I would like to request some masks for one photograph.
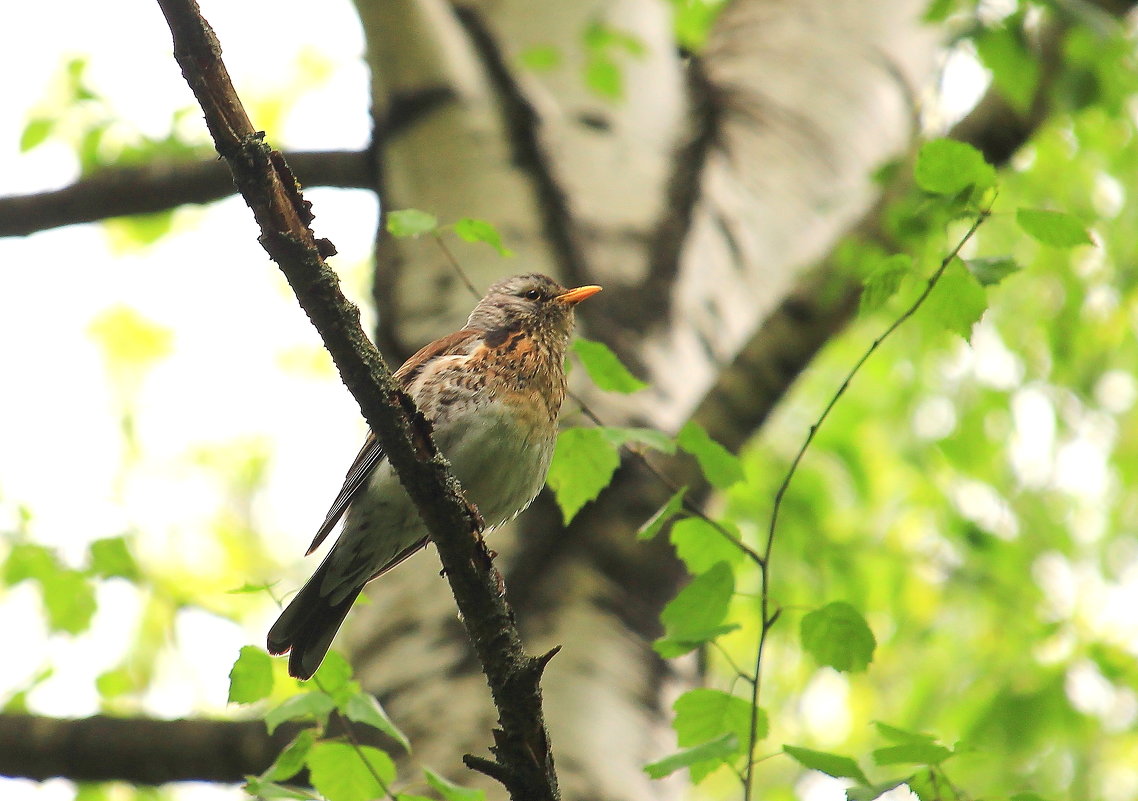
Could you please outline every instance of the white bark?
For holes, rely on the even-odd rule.
[[[466,215],[496,223],[518,258],[505,261],[485,245],[452,245],[477,287],[512,272],[539,271],[606,284],[613,294],[631,292],[663,265],[650,263],[651,240],[665,215],[676,149],[690,133],[685,77],[669,33],[668,4],[657,0],[534,3],[530,0],[484,0],[466,6],[492,36],[511,78],[538,114],[539,165],[514,163],[506,97],[453,8],[440,0],[358,0],[367,35],[379,117],[395,94],[441,85],[453,90],[456,100],[386,144],[381,153],[385,205],[425,208],[449,222]],[[695,185],[699,191],[663,309],[608,308],[603,328],[586,332],[637,354],[652,389],[619,401],[589,397],[611,424],[636,418],[670,431],[677,429],[800,274],[873,200],[869,171],[905,148],[911,137],[912,97],[926,82],[933,68],[934,44],[916,22],[922,0],[737,0],[722,14],[701,62],[719,96],[719,127]],[[605,574],[581,537],[562,546],[556,565],[526,564],[526,571],[541,571],[543,604],[518,611],[533,652],[562,643],[542,686],[565,798],[616,799],[677,798],[680,784],[648,782],[641,765],[671,751],[675,742],[667,728],[668,680],[640,633],[630,631],[617,611],[630,601],[627,589]],[[456,777],[462,752],[483,753],[493,717],[477,665],[472,663],[433,554],[418,557],[375,584],[374,604],[355,611],[348,636],[361,674],[412,736],[418,760]],[[473,301],[431,240],[384,243],[380,258],[381,311],[408,350],[460,324]],[[643,58],[614,54],[622,67],[626,98],[616,103],[591,94],[582,80],[582,31],[595,20],[635,36],[645,49]],[[550,72],[527,72],[518,66],[519,55],[534,45],[553,45],[563,56],[562,66]],[[550,240],[549,185],[560,189],[570,246]],[[511,535],[498,532],[492,542],[508,566]],[[635,563],[637,550],[627,546],[619,557]],[[539,536],[571,536],[549,529]]]
[[[711,84],[726,90],[728,112],[718,146],[709,154],[691,230],[684,245],[681,271],[671,293],[672,317],[643,345],[657,402],[651,419],[668,431],[682,424],[716,378],[790,288],[799,274],[825,253],[837,237],[868,208],[874,195],[869,172],[904,149],[914,134],[910,122],[916,113],[911,100],[927,82],[933,66],[936,45],[929,32],[919,30],[915,21],[926,3],[903,0],[888,2],[813,0],[749,0],[729,5],[719,20],[703,58]]]

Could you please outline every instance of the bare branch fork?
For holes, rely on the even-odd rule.
[[[501,728],[494,731],[494,761],[467,755],[466,764],[504,783],[512,798],[535,801],[559,799],[550,743],[543,721],[539,679],[554,651],[537,658],[525,654],[511,613],[499,591],[500,579],[482,543],[480,516],[464,499],[460,487],[431,439],[430,425],[396,384],[389,369],[360,326],[358,309],[341,294],[336,275],[323,261],[336,251],[329,241],[316,239],[308,225],[313,215],[282,155],[265,144],[263,133],[255,130],[235,92],[221,58],[221,46],[193,0],[158,0],[173,35],[175,56],[203,111],[210,133],[261,229],[260,243],[280,267],[333,358],[344,382],[358,403],[367,422],[383,442],[387,455],[425,522],[435,544],[467,630],[490,685]]]

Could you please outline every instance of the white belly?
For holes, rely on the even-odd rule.
[[[493,528],[511,519],[528,506],[544,484],[553,448],[553,438],[545,436],[521,433],[508,408],[499,404],[491,404],[466,417],[436,431],[436,439],[441,450],[448,459],[467,496],[478,508],[488,528]]]
[[[436,427],[435,441],[450,463],[469,500],[477,506],[489,530],[509,520],[527,507],[543,486],[553,450],[553,436],[526,435],[505,405],[492,403]],[[343,531],[327,558],[329,565],[320,590],[335,602],[349,590],[362,584],[399,554],[428,535],[411,500],[386,458],[375,469],[362,496],[353,501],[346,514]]]

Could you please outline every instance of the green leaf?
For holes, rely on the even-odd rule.
[[[683,501],[688,488],[685,486],[676,491],[660,509],[647,521],[641,526],[637,533],[637,540],[652,540],[659,532],[683,507]]]
[[[438,218],[431,214],[417,209],[402,209],[388,212],[386,216],[386,228],[389,233],[397,238],[413,237],[437,230],[438,226]]]
[[[1010,801],[1047,801],[1044,797],[1032,792],[1027,792],[1023,793],[1018,793],[1010,797]]]
[[[605,426],[599,429],[615,446],[619,447],[630,444],[640,444],[668,454],[674,454],[676,449],[675,441],[662,432],[650,428],[618,427]]]
[[[880,261],[865,280],[860,298],[860,313],[867,313],[881,307],[896,293],[904,278],[912,272],[912,258],[904,254],[895,254]]]
[[[88,628],[97,607],[94,587],[85,575],[77,570],[63,569],[43,575],[41,579],[41,587],[50,630],[76,634],[83,632]]]
[[[705,762],[714,761],[718,764],[739,750],[738,738],[733,734],[725,734],[715,740],[686,749],[644,767],[644,771],[650,778],[660,779],[678,770]]]
[[[874,750],[873,757],[876,763],[881,766],[905,763],[910,763],[930,765],[937,765],[953,755],[951,750],[938,744],[925,742],[913,742],[905,744],[890,746]]]
[[[686,691],[672,706],[676,713],[672,725],[677,734],[677,743],[683,749],[713,740],[724,734],[733,734],[739,744],[737,751],[717,760],[709,760],[691,766],[692,781],[697,784],[723,761],[744,752],[750,739],[751,704],[746,700],[719,690],[702,688]],[[756,721],[756,740],[764,739],[769,731],[766,713],[760,709]]]
[[[28,714],[27,697],[28,693],[53,676],[56,669],[49,666],[38,671],[28,680],[22,683],[16,691],[9,695],[2,708],[3,713]],[[8,687],[9,691],[16,688]]]
[[[661,613],[659,618],[665,627],[665,636],[653,644],[659,654],[669,658],[685,653],[735,627],[721,625],[726,615],[734,590],[734,575],[728,563],[719,562],[696,577],[669,602]]]
[[[932,768],[926,768],[915,772],[905,779],[905,783],[912,794],[920,801],[933,801],[939,797],[940,783]]]
[[[876,644],[874,636],[860,613],[848,603],[837,601],[809,613],[802,620],[800,630],[802,646],[822,665],[827,665],[844,672],[856,672],[864,670],[872,660]]]
[[[739,749],[739,740],[732,734],[726,734],[713,741],[680,751],[644,767],[644,772],[651,778],[662,778],[670,775],[683,768],[689,768],[702,762],[714,761],[717,765]]]
[[[330,651],[326,656],[310,681],[323,692],[333,696],[347,687],[352,678],[352,669],[346,658],[338,652]]]
[[[499,254],[505,257],[512,257],[516,254],[504,246],[498,230],[490,223],[484,220],[472,218],[464,218],[456,222],[453,227],[456,234],[465,241],[475,243],[480,242],[485,243],[497,250]]]
[[[423,771],[428,784],[442,796],[445,801],[482,801],[485,797],[485,792],[481,790],[463,787],[450,781],[428,768],[423,767]]]
[[[95,574],[106,578],[113,577],[120,577],[135,582],[140,579],[141,573],[129,549],[125,538],[120,536],[101,539],[92,542],[89,547],[91,571]]]
[[[395,765],[387,754],[372,746],[355,746],[345,743],[329,741],[320,741],[309,750],[307,762],[313,787],[330,801],[373,801],[385,795],[387,786],[394,780],[396,773]]]
[[[87,176],[100,167],[105,166],[102,152],[102,144],[109,127],[109,121],[105,121],[90,126],[82,135],[78,144],[75,149],[80,163],[80,175]]]
[[[930,743],[935,742],[936,738],[932,735],[910,731],[884,723],[880,721],[873,721],[874,726],[880,735],[889,740],[896,743],[908,743],[921,742]]]
[[[967,268],[982,286],[986,287],[998,284],[1005,278],[1023,269],[1011,257],[994,257],[965,260],[964,262]]]
[[[600,428],[569,428],[560,432],[546,481],[554,492],[566,526],[585,504],[595,499],[610,482],[620,460],[617,448]]]
[[[620,68],[614,60],[605,55],[595,54],[587,59],[585,67],[585,83],[594,92],[602,97],[612,100],[618,100],[622,98],[624,93],[623,77]]]
[[[705,476],[712,485],[720,489],[725,489],[743,479],[744,475],[742,465],[738,458],[709,436],[703,427],[693,421],[690,421],[683,426],[677,437],[678,446],[696,458]]]
[[[959,259],[954,259],[944,272],[924,304],[926,314],[942,326],[966,339],[970,338],[972,328],[987,309],[988,301],[987,296],[983,288],[974,276],[962,266]]]
[[[288,698],[275,708],[268,711],[264,718],[268,733],[272,734],[280,724],[290,720],[309,718],[316,720],[320,725],[325,725],[329,715],[335,707],[335,703],[329,695],[318,691],[310,691],[297,694]]]
[[[783,745],[783,751],[804,767],[824,773],[835,778],[849,778],[864,784],[869,783],[867,778],[856,762],[851,758],[830,753],[795,746]]]
[[[131,672],[125,668],[121,667],[103,672],[96,677],[95,686],[100,696],[105,699],[116,698],[138,690],[138,684]]]
[[[103,225],[115,247],[122,249],[144,247],[155,244],[173,229],[175,218],[173,210],[112,218],[103,221]]]
[[[257,799],[275,799],[279,798],[303,800],[315,799],[319,798],[314,794],[268,781],[265,781],[258,777],[248,777],[244,787],[248,795]]]
[[[256,702],[266,697],[272,692],[273,684],[272,659],[264,650],[254,646],[243,646],[229,674],[230,681],[228,703],[248,704]]]
[[[653,650],[661,657],[665,659],[673,659],[686,654],[725,634],[735,631],[740,628],[740,624],[725,624],[710,628],[688,637],[663,637],[653,642]]]
[[[729,540],[727,536],[710,523],[698,517],[689,517],[676,523],[672,528],[669,536],[678,556],[684,563],[689,573],[696,575],[702,573],[720,561],[734,564],[742,561],[744,553],[740,547]],[[729,524],[722,524],[738,539],[738,530]]]
[[[391,721],[375,696],[365,691],[359,691],[348,700],[343,713],[351,720],[371,726],[397,741],[406,752],[410,753],[411,747],[409,740],[403,732]]]
[[[986,162],[980,151],[966,143],[948,139],[938,139],[925,143],[918,153],[913,175],[919,187],[928,193],[953,196],[972,186],[982,190],[995,184],[996,175],[994,168]]]
[[[47,140],[55,126],[57,120],[50,118],[34,118],[28,122],[21,134],[19,145],[19,152],[24,153],[34,149]]]
[[[846,795],[847,801],[874,801],[886,793],[906,783],[906,779],[895,779],[886,782],[870,785],[864,785],[851,787],[846,789]]]
[[[633,34],[615,27],[610,26],[599,20],[594,20],[586,28],[583,33],[584,44],[587,50],[596,52],[613,49],[622,50],[631,55],[641,57],[647,53],[647,48],[642,39]]]
[[[1026,47],[1018,34],[1007,26],[986,30],[973,40],[980,60],[992,73],[995,85],[1016,110],[1022,113],[1028,111],[1034,99],[1039,79],[1040,67],[1038,61]]]
[[[725,733],[735,733],[738,737],[741,749],[750,739],[751,704],[745,699],[719,690],[708,688],[697,688],[684,693],[672,704],[676,715],[672,725],[677,734],[677,742],[682,747],[687,747],[707,741]],[[760,710],[757,722],[756,739],[764,739],[768,729],[766,715]]]
[[[550,71],[560,66],[563,61],[561,51],[554,45],[536,45],[522,51],[519,55],[519,59],[524,67],[537,72]]]
[[[1038,209],[1020,208],[1016,214],[1017,224],[1030,236],[1043,244],[1058,248],[1069,248],[1081,245],[1094,244],[1087,230],[1077,218],[1064,212]]]
[[[268,781],[284,781],[296,775],[304,766],[309,752],[316,740],[315,730],[308,728],[300,731],[293,740],[277,757],[271,766],[262,774],[261,778]]]
[[[41,581],[46,577],[63,569],[54,551],[44,546],[28,543],[14,543],[4,564],[4,581],[6,585],[12,586],[22,581],[30,579]]]
[[[682,48],[693,53],[699,52],[704,46],[712,24],[723,7],[722,3],[705,2],[705,0],[673,0],[671,4],[673,13],[673,28],[677,43]]]
[[[134,309],[119,304],[97,315],[88,327],[89,334],[102,348],[104,357],[113,369],[119,370],[144,369],[151,367],[171,353],[173,349],[174,335],[172,329],[146,318]]]
[[[649,385],[632,375],[620,361],[616,355],[608,346],[601,342],[579,338],[572,344],[572,349],[577,355],[591,379],[601,390],[629,394],[643,389]]]
[[[233,589],[227,590],[227,594],[251,594],[265,592],[275,586],[278,582],[267,583],[263,584],[252,584],[247,582],[241,586]]]
[[[934,23],[943,22],[951,12],[955,10],[957,5],[957,0],[932,0],[926,9],[922,18],[923,22]]]

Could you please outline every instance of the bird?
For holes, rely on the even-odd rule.
[[[476,505],[489,531],[512,519],[528,507],[543,487],[555,445],[558,417],[566,389],[564,364],[577,304],[601,291],[600,285],[583,285],[569,290],[542,274],[516,275],[494,283],[472,311],[464,327],[421,348],[396,371],[394,378],[432,424],[435,443],[448,460],[468,499]],[[316,672],[357,596],[367,583],[403,562],[428,544],[428,532],[384,453],[382,442],[370,430],[306,555],[314,553],[343,517],[342,531],[329,552],[269,630],[266,649],[273,655],[289,653],[289,674],[305,681]]]

